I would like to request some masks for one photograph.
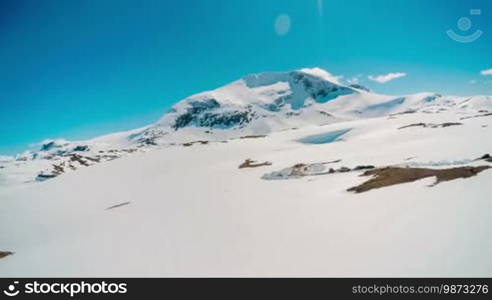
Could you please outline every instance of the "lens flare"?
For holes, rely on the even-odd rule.
[[[274,28],[277,35],[282,36],[288,34],[290,30],[291,26],[291,20],[289,15],[286,14],[282,14],[276,17]]]

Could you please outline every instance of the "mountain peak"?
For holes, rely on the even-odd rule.
[[[322,104],[342,96],[361,93],[359,90],[340,84],[338,78],[326,71],[319,68],[313,68],[284,72],[268,72],[248,75],[238,80],[219,88],[191,96],[177,103],[161,120],[159,124],[165,127],[170,127],[176,130],[186,127],[205,127],[219,129],[241,128],[253,122],[257,121],[263,124],[268,120],[275,119],[274,123],[280,124],[285,123],[285,118],[294,119],[302,114],[301,110],[315,104]]]

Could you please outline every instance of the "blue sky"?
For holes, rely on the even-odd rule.
[[[459,95],[492,94],[492,76],[479,73],[492,68],[492,1],[482,0],[191,0],[172,1],[154,0],[82,0],[74,1],[56,0],[0,1],[0,154],[12,154],[46,138],[83,139],[115,131],[135,128],[155,121],[174,103],[191,94],[220,86],[249,73],[287,70],[319,66],[348,80],[354,78],[378,92],[396,94],[430,91]],[[449,28],[464,36],[481,29],[483,36],[471,43],[458,43],[445,34]],[[468,17],[473,23],[469,31],[462,31],[456,26],[460,17]],[[407,75],[384,83],[373,81],[367,78],[385,80],[381,75],[400,73]],[[481,9],[481,15],[470,15],[470,9]]]

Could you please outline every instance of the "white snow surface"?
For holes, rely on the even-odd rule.
[[[15,157],[9,156],[0,155],[0,162],[9,162],[15,159],[13,158]]]
[[[312,176],[283,180],[263,180],[262,175],[286,169],[300,163],[316,164],[337,161],[325,166],[336,168],[363,165],[387,166],[391,165],[442,168],[460,165],[479,166],[492,164],[477,158],[492,151],[492,118],[484,111],[490,111],[492,98],[486,96],[450,97],[427,93],[408,96],[389,96],[360,91],[325,101],[307,99],[299,108],[285,107],[279,112],[270,112],[273,117],[252,122],[241,128],[203,128],[191,125],[177,130],[168,129],[178,112],[186,109],[191,101],[213,97],[222,105],[232,105],[235,109],[253,103],[256,111],[261,112],[261,103],[268,103],[271,95],[304,94],[303,90],[293,91],[289,73],[249,76],[221,89],[191,97],[176,105],[175,110],[152,126],[82,142],[53,143],[49,150],[28,152],[11,159],[0,158],[0,227],[4,229],[0,239],[0,251],[11,251],[16,253],[0,260],[0,277],[72,276],[76,277],[167,276],[270,276],[427,277],[491,277],[492,271],[492,201],[492,170],[486,170],[474,177],[444,182],[431,187],[434,178],[382,188],[359,194],[350,193],[346,190],[367,180],[360,171]],[[66,160],[55,151],[72,151],[78,145],[89,145],[89,150],[78,152],[88,156],[118,150],[118,158],[83,167],[42,182],[18,183],[29,180],[27,175],[53,164],[45,155]],[[333,142],[324,144],[309,144],[298,142],[304,138],[347,129],[351,130]],[[463,124],[444,128],[400,127],[418,123],[442,124],[455,121]],[[260,162],[269,161],[272,165],[240,170],[239,165],[249,158]],[[157,139],[157,145],[146,145],[135,142],[143,136]],[[289,110],[305,114],[294,120],[284,117]],[[266,137],[239,139],[251,133],[266,133]],[[206,144],[181,145],[198,139],[210,141]],[[329,117],[319,113],[321,109],[333,116]],[[137,149],[128,154],[125,149]]]

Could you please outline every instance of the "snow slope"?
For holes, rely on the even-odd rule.
[[[158,122],[147,127],[83,142],[47,141],[36,151],[1,160],[3,178],[12,178],[15,170],[39,169],[39,165],[66,162],[64,175],[43,181],[24,184],[5,183],[0,189],[0,227],[4,229],[0,239],[0,251],[16,252],[0,260],[0,276],[19,277],[54,276],[306,276],[432,276],[465,277],[492,276],[492,242],[488,237],[492,235],[491,169],[470,178],[450,181],[431,186],[436,179],[430,178],[355,194],[346,190],[367,180],[360,171],[309,176],[283,180],[265,180],[265,175],[280,171],[300,163],[326,164],[335,169],[364,165],[385,166],[414,166],[440,168],[488,165],[492,163],[476,159],[492,152],[490,96],[450,97],[428,93],[406,96],[387,96],[343,86],[319,70],[249,76],[223,88],[185,99]],[[222,122],[247,106],[255,113],[269,111],[269,117],[255,119],[229,127],[200,126],[205,113],[224,113],[222,118],[208,119]],[[306,97],[305,88],[295,87],[295,79],[300,73],[311,81],[310,88],[318,85],[348,92],[333,99]],[[178,117],[188,114],[197,101],[207,109],[192,112],[190,124],[174,129]],[[247,158],[272,164],[254,168],[238,168]],[[278,111],[265,109],[279,97],[285,101]],[[414,124],[448,124],[453,126],[406,126]],[[320,138],[333,133],[337,136],[320,144]],[[288,119],[287,112],[303,112]],[[310,114],[322,115],[324,119],[309,118]],[[76,170],[70,171],[69,163],[76,165]],[[92,162],[99,155],[102,163]],[[90,163],[90,167],[84,166],[79,160]],[[266,135],[244,137],[253,133]],[[321,109],[330,115],[319,114]]]
[[[0,225],[5,230],[0,239],[1,248],[16,253],[0,261],[0,276],[491,276],[492,262],[488,254],[492,251],[492,204],[490,200],[492,170],[475,177],[428,186],[434,180],[428,179],[358,194],[348,193],[346,189],[363,181],[356,172],[279,181],[262,180],[262,175],[301,162],[341,161],[333,167],[372,164],[379,166],[417,162],[441,162],[442,166],[492,152],[490,133],[492,118],[475,118],[464,121],[464,125],[445,128],[398,128],[415,122],[447,122],[459,120],[459,115],[444,112],[439,114],[419,113],[360,120],[274,133],[264,138],[231,140],[226,143],[197,144],[190,147],[176,146],[132,155],[65,175],[42,183],[16,186],[0,191],[1,202]],[[327,144],[305,144],[297,141],[303,137],[346,128],[352,128],[341,140]],[[271,166],[240,170],[237,166],[247,158],[273,162]],[[111,210],[105,208],[127,202],[131,203]],[[486,162],[473,162],[478,166]]]

